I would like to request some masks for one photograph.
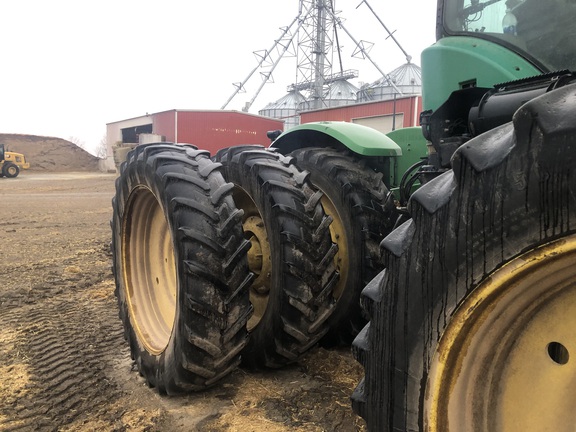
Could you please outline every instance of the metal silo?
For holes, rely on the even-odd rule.
[[[282,120],[284,121],[284,130],[287,130],[299,124],[300,122],[300,118],[298,113],[298,109],[301,103],[305,101],[305,97],[300,92],[293,90],[277,101],[268,104],[263,109],[259,111],[259,115]]]
[[[409,62],[397,68],[385,77],[383,77],[373,83],[362,86],[358,94],[358,102],[364,102],[382,100],[389,100],[395,97],[421,95],[422,80],[421,77],[421,67]]]
[[[337,80],[330,84],[327,90],[324,94],[324,103],[326,107],[333,107],[352,104],[356,102],[359,89],[348,81],[346,80]]]

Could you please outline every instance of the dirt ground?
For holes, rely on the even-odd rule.
[[[351,412],[349,397],[363,373],[362,369],[351,357],[349,348],[331,349],[315,348],[300,362],[280,370],[255,373],[240,369],[209,391],[178,397],[162,397],[146,386],[133,365],[118,316],[111,271],[110,236],[111,199],[114,193],[115,174],[85,173],[50,173],[24,172],[16,179],[0,179],[0,431],[242,431],[365,431],[364,422]]]

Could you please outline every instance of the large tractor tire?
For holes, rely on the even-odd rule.
[[[247,290],[253,276],[248,270],[247,254],[250,244],[244,238],[241,226],[242,212],[236,208],[231,193],[232,185],[224,181],[218,164],[211,161],[208,154],[186,145],[155,144],[139,146],[129,154],[116,183],[116,195],[113,201],[112,232],[113,269],[120,315],[133,358],[140,372],[152,387],[156,387],[161,394],[172,394],[205,389],[232,371],[240,363],[240,353],[247,341],[246,323],[252,311]]]
[[[415,192],[408,207],[413,217],[383,240],[387,252],[386,269],[365,288],[362,300],[371,320],[354,342],[354,355],[365,367],[365,376],[353,395],[353,408],[365,418],[371,431],[563,431],[574,430],[576,388],[576,206],[576,87],[566,86],[531,101],[517,111],[512,122],[464,144],[452,158],[453,169]]]
[[[20,172],[20,170],[19,166],[11,162],[5,162],[2,167],[2,175],[6,177],[7,178],[14,178],[18,176]]]
[[[244,146],[225,149],[218,152],[215,159],[223,164],[225,179],[235,185],[233,193],[236,205],[244,211],[243,226],[245,234],[252,244],[249,254],[249,265],[256,278],[250,289],[250,297],[255,311],[248,324],[251,339],[242,354],[243,363],[250,368],[278,367],[297,360],[329,331],[326,322],[334,308],[332,291],[338,279],[333,260],[337,247],[332,243],[329,230],[330,218],[325,215],[320,202],[322,194],[311,187],[306,174],[299,171],[292,163],[293,159],[259,146]]]
[[[326,148],[304,148],[293,152],[298,167],[309,172],[312,184],[323,192],[322,203],[324,210],[334,220],[330,226],[332,241],[339,246],[335,261],[340,276],[338,284],[332,292],[337,304],[335,312],[328,321],[331,331],[326,339],[329,344],[340,341],[349,344],[366,323],[361,310],[359,301],[361,289],[383,269],[379,245],[382,240],[392,229],[395,218],[394,203],[388,190],[382,180],[382,174],[377,173],[349,152]]]

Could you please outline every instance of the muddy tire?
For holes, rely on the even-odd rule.
[[[518,110],[512,123],[502,126],[467,143],[458,150],[452,160],[453,169],[423,187],[413,195],[409,207],[412,218],[385,239],[386,269],[364,289],[362,300],[371,320],[354,342],[354,355],[365,367],[365,377],[353,394],[353,407],[366,421],[371,431],[422,431],[569,430],[576,422],[573,408],[576,344],[574,331],[576,312],[576,182],[574,167],[576,163],[576,87],[568,86],[531,101]]]
[[[247,288],[253,276],[248,270],[247,251],[250,245],[244,238],[241,226],[242,213],[234,204],[231,193],[232,186],[224,181],[219,166],[210,160],[208,153],[199,151],[195,147],[167,144],[138,146],[122,165],[113,202],[112,232],[113,269],[120,315],[133,358],[146,381],[161,393],[173,394],[205,389],[232,371],[240,363],[240,353],[247,341],[246,323],[251,312]]]
[[[328,323],[331,329],[326,339],[330,343],[341,341],[349,344],[366,323],[360,308],[359,296],[363,287],[383,269],[380,253],[379,245],[383,238],[391,231],[395,217],[394,204],[382,179],[382,174],[377,173],[349,152],[336,150],[329,148],[303,148],[292,153],[298,167],[309,172],[311,182],[324,193],[322,200],[324,210],[333,220],[330,230],[333,242],[338,245],[338,253],[335,258],[338,272],[340,276],[338,284],[333,291],[337,306]]]
[[[249,322],[250,340],[242,355],[244,364],[252,368],[278,367],[297,360],[328,331],[326,321],[334,310],[332,291],[338,279],[333,260],[337,247],[332,243],[329,230],[330,218],[324,214],[320,202],[322,194],[310,186],[306,174],[299,171],[292,163],[293,159],[257,146],[244,146],[226,149],[217,153],[215,159],[223,164],[225,179],[236,186],[233,192],[236,205],[244,211],[243,225],[245,234],[252,244],[249,254],[250,269],[257,275],[249,293],[255,311]]]
[[[20,172],[20,168],[15,164],[11,162],[5,162],[2,167],[2,175],[6,177],[7,178],[14,178],[18,176]]]

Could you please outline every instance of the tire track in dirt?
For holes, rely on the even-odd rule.
[[[12,264],[10,257],[2,256],[2,262],[10,265],[0,266],[0,280],[4,281],[0,294],[0,308],[11,308],[29,304],[37,303],[44,299],[53,297],[67,291],[75,291],[88,288],[111,276],[109,260],[109,243],[101,241],[94,241],[90,248],[80,249],[70,241],[65,248],[61,248],[67,256],[59,259],[47,258],[25,262],[20,261]]]
[[[112,425],[123,413],[111,407],[122,394],[114,382],[107,379],[107,369],[113,367],[105,362],[111,352],[122,352],[125,348],[122,329],[112,299],[96,300],[85,295],[69,292],[38,305],[30,305],[10,310],[0,317],[0,342],[13,341],[12,350],[8,350],[6,355],[0,357],[0,375],[7,376],[0,385],[11,386],[11,375],[27,376],[20,388],[12,389],[11,396],[3,404],[0,413],[0,430],[11,431],[24,430],[55,431],[73,423],[81,423],[82,418],[96,417]]]

